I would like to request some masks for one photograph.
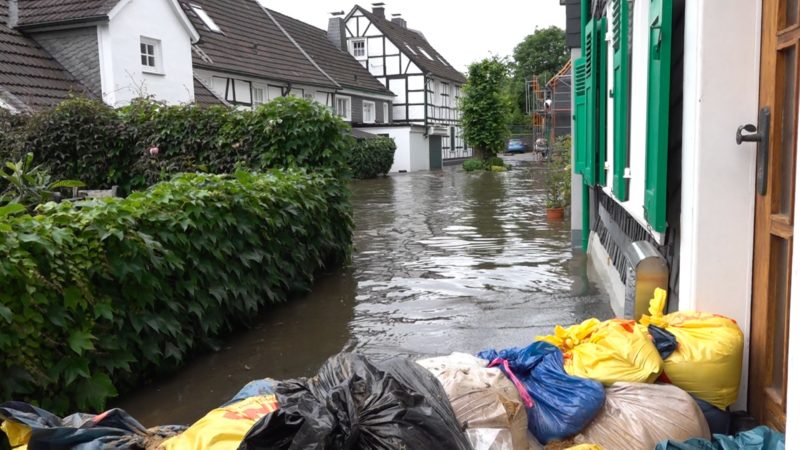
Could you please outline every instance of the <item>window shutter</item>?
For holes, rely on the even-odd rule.
[[[585,65],[586,119],[585,125],[586,129],[585,134],[586,139],[584,143],[584,160],[581,169],[583,176],[584,183],[588,185],[595,185],[595,170],[597,139],[597,79],[596,75],[598,58],[597,53],[596,39],[597,29],[595,19],[590,19],[586,24],[584,37],[586,42],[584,55]]]
[[[598,57],[597,72],[598,85],[597,92],[598,120],[597,143],[596,149],[597,155],[597,184],[605,186],[607,181],[607,172],[605,168],[606,161],[607,131],[608,122],[607,113],[607,99],[608,85],[607,81],[608,75],[608,46],[606,43],[605,38],[607,31],[607,22],[606,18],[601,18],[597,24],[597,32],[595,38]]]
[[[667,176],[669,135],[669,107],[671,74],[672,0],[650,0],[650,30],[647,117],[647,141],[645,187],[645,217],[656,232],[666,231]]]
[[[613,94],[614,98],[613,125],[614,129],[613,192],[616,198],[622,201],[628,201],[628,181],[625,177],[625,171],[628,166],[629,134],[629,113],[630,73],[629,42],[630,20],[628,0],[611,0],[611,16],[613,59],[614,87]]]
[[[575,138],[574,147],[575,151],[574,166],[574,171],[577,175],[582,173],[585,162],[586,134],[587,127],[586,122],[586,108],[585,59],[582,57],[576,59],[573,71],[574,75],[575,122],[574,124]]]

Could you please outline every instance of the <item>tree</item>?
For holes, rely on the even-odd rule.
[[[487,159],[496,155],[504,146],[508,136],[512,109],[505,87],[508,81],[509,73],[508,63],[494,57],[471,64],[468,70],[468,80],[464,88],[464,95],[461,102],[462,116],[462,124],[465,140],[475,149],[475,156],[480,159]]]
[[[515,78],[524,79],[536,75],[541,76],[540,82],[545,82],[562,68],[569,58],[569,51],[566,45],[565,31],[555,26],[543,29],[537,29],[533,34],[528,36],[514,48]]]

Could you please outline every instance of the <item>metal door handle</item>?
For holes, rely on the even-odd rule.
[[[771,116],[769,108],[765,107],[759,111],[758,126],[751,124],[741,125],[736,132],[736,141],[739,146],[744,142],[757,142],[757,183],[759,195],[766,195],[767,189],[767,178],[769,158],[770,124]],[[743,134],[744,130],[750,134]]]

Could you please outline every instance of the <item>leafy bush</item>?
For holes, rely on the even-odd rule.
[[[461,99],[463,137],[473,148],[477,159],[486,159],[493,156],[504,148],[507,138],[510,133],[509,127],[512,116],[512,106],[506,87],[509,77],[509,66],[507,62],[492,56],[469,65],[467,81],[463,89],[464,95]]]
[[[0,161],[18,160],[23,156],[24,140],[24,130],[28,120],[29,116],[22,114],[13,114],[6,109],[0,108]]]
[[[4,181],[0,189],[0,206],[10,202],[20,204],[32,211],[37,205],[50,201],[58,200],[60,196],[58,189],[79,187],[83,187],[83,183],[70,180],[52,181],[50,174],[39,166],[33,166],[34,155],[29,152],[23,159],[15,163],[8,161],[4,167],[0,168],[0,180]]]
[[[362,179],[375,178],[382,175],[386,175],[390,171],[394,161],[394,157],[396,149],[396,145],[393,139],[386,137],[380,137],[373,139],[361,139],[357,140],[348,154],[348,164],[352,173],[355,178]]]
[[[569,205],[571,194],[571,166],[570,162],[571,140],[570,136],[564,136],[557,141],[548,159],[545,176],[545,198],[546,208],[563,208]]]
[[[484,161],[475,159],[469,159],[464,162],[462,166],[465,171],[469,172],[481,170],[485,170],[485,165]]]
[[[292,293],[309,290],[316,272],[347,260],[353,229],[348,197],[343,180],[299,170],[254,174],[239,171],[234,175],[185,174],[126,198],[40,205],[36,218],[23,213],[16,203],[0,209],[0,380],[0,398],[31,401],[59,413],[71,409],[99,411],[108,398],[158,372],[175,368],[189,353],[208,346],[214,338],[243,324],[267,303],[285,301]]]
[[[501,172],[507,170],[507,167],[503,159],[498,157],[492,157],[485,159],[469,159],[464,162],[462,167],[468,172],[483,170],[495,172]]]

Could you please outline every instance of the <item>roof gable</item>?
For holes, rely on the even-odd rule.
[[[441,78],[459,83],[465,83],[466,79],[463,74],[451,66],[441,54],[437,52],[421,33],[404,27],[376,15],[360,6],[356,5],[346,18],[350,18],[357,12],[363,14],[376,27],[397,47],[411,60],[424,71]],[[409,46],[414,52],[408,51]],[[429,59],[425,54],[431,57]]]
[[[220,28],[223,32],[216,32],[209,29],[188,3],[181,2],[184,11],[200,34],[200,41],[198,45],[202,52],[193,52],[193,61],[196,66],[222,71],[281,81],[325,87],[334,89],[339,86],[316,66],[269,15],[263,7],[255,0],[195,0],[191,2],[201,6]]]
[[[270,10],[272,16],[309,56],[326,73],[343,87],[358,90],[365,90],[384,95],[394,95],[365,68],[348,53],[336,48],[328,39],[326,31],[280,13]]]

